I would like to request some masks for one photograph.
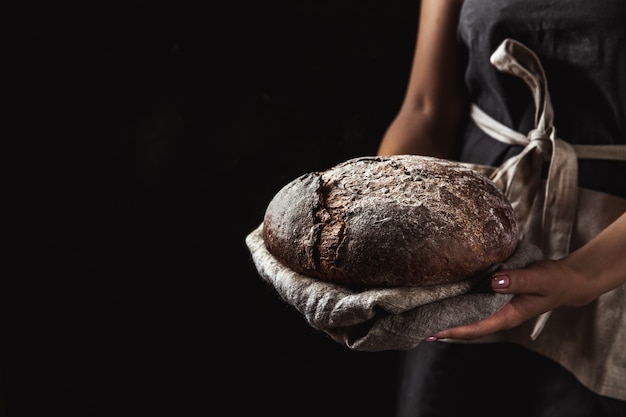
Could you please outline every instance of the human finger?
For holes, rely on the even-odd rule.
[[[506,294],[546,294],[554,291],[554,281],[546,278],[557,276],[556,265],[550,261],[542,261],[522,269],[508,270],[499,271],[492,275],[490,283],[491,287],[494,292]]]

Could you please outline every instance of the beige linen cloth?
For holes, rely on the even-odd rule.
[[[356,292],[348,287],[326,282],[300,274],[288,268],[268,252],[262,239],[262,224],[245,238],[260,276],[271,285],[284,300],[302,314],[311,326],[326,333],[333,339],[351,349],[364,351],[399,350],[414,348],[425,338],[445,328],[469,323],[491,315],[509,301],[512,296],[487,292],[489,274],[503,268],[518,268],[541,258],[541,252],[537,247],[527,242],[521,241],[513,255],[505,263],[495,265],[483,274],[472,279],[451,284],[423,287],[374,288]]]

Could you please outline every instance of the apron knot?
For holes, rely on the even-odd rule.
[[[553,145],[555,138],[555,130],[552,126],[547,130],[536,128],[529,132],[527,138],[528,136],[529,143],[532,143],[543,157],[544,161],[549,161],[553,150]]]

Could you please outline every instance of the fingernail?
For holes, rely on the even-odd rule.
[[[507,288],[509,287],[510,281],[509,276],[505,274],[498,274],[492,277],[492,288],[497,289],[502,289]]]
[[[426,338],[423,340],[426,342],[432,342],[438,340],[437,338],[433,336],[430,336]]]

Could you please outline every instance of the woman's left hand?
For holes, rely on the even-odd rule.
[[[520,325],[524,322],[554,308],[564,305],[582,305],[589,301],[572,290],[572,277],[576,271],[571,271],[560,261],[550,261],[546,260],[532,264],[525,268],[498,272],[491,279],[491,287],[494,292],[505,294],[514,294],[513,298],[498,311],[489,317],[474,323],[444,330],[434,335],[429,340],[448,338],[455,339],[473,339],[483,337],[501,330],[506,330]]]
[[[626,211],[591,241],[562,259],[556,260],[545,260],[534,263],[524,268],[498,272],[491,278],[491,287],[494,292],[514,295],[512,299],[493,315],[474,323],[444,330],[426,339],[430,341],[444,338],[469,340],[478,338],[503,330],[508,330],[545,312],[564,306],[581,306],[591,302],[601,295],[626,283]]]

